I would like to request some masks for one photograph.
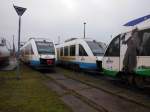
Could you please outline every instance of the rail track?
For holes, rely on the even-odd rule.
[[[149,112],[150,108],[150,103],[148,99],[144,99],[142,94],[138,94],[138,95],[127,89],[119,87],[115,85],[110,86],[110,84],[106,85],[104,84],[108,83],[108,80],[104,79],[104,77],[97,75],[93,76],[88,73],[76,72],[72,72],[72,71],[60,68],[56,68],[56,72],[54,73],[44,73],[45,76],[51,79],[59,86],[80,99],[90,106],[97,110],[97,111],[112,112],[124,112],[126,111],[131,112],[135,111],[136,112]],[[130,93],[128,97],[128,95],[125,94],[129,93]],[[102,81],[101,83],[96,83],[99,82]]]

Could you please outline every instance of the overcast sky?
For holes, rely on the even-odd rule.
[[[83,23],[86,22],[86,37],[92,38],[100,41],[107,42],[110,40],[110,36],[118,33],[122,31],[122,25],[131,20],[136,18],[150,14],[150,0],[4,0],[0,0],[0,37],[4,37],[12,43],[12,35],[15,35],[15,39],[17,43],[18,18],[18,17],[13,7],[12,1],[16,5],[22,6],[27,8],[27,10],[22,17],[22,24],[21,41],[27,41],[31,37],[43,37],[50,38],[56,42],[58,41],[58,36],[60,36],[62,42],[63,40],[73,37],[83,37]]]

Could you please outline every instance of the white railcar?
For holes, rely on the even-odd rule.
[[[69,67],[77,69],[77,70],[82,69],[94,70],[98,70],[99,67],[100,69],[101,63],[102,57],[103,57],[106,46],[106,44],[101,42],[98,42],[94,40],[90,39],[77,38],[73,38],[71,39],[70,39],[61,44],[57,45],[56,46],[58,58],[58,63],[60,64],[64,64],[68,66],[66,67]]]
[[[116,76],[118,76],[122,78],[126,78],[130,83],[135,83],[139,86],[142,85],[150,79],[150,27],[147,27],[143,28],[138,28],[138,30],[136,32],[136,36],[131,36],[131,35],[133,31],[129,31],[124,33],[119,34],[118,36],[114,37],[110,43],[107,48],[104,56],[102,60],[102,64],[103,70],[105,75]]]
[[[54,42],[51,41],[47,39],[39,38],[30,38],[27,43],[24,44],[21,48],[21,57],[20,57],[22,61],[30,65],[31,66],[32,66],[39,69],[49,69],[55,67],[56,59],[56,51],[55,47]]]
[[[5,39],[1,39],[0,42],[0,67],[1,67],[5,66],[9,64],[10,52],[7,47],[6,44],[6,40]]]

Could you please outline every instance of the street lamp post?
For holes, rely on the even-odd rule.
[[[86,22],[84,22],[84,39],[85,37],[85,28]]]
[[[20,64],[19,60],[20,54],[20,41],[21,27],[21,17],[26,10],[26,8],[20,7],[13,5],[13,6],[15,9],[19,17],[19,22],[18,35],[18,46],[17,59],[17,78],[20,79]]]

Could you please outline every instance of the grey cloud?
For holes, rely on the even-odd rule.
[[[62,41],[68,38],[73,37],[83,37],[83,22],[85,21],[87,22],[86,29],[87,36],[96,39],[100,41],[108,42],[110,39],[110,35],[114,35],[121,31],[121,28],[123,24],[132,19],[149,14],[150,10],[149,6],[150,2],[149,0],[94,0],[13,0],[13,3],[27,8],[27,10],[22,18],[22,27],[21,40],[26,41],[30,36],[39,37],[49,37],[57,42],[57,37],[60,36]],[[11,0],[0,0],[0,35],[5,36],[8,40],[12,40],[12,35],[14,34],[17,42],[18,19],[18,17],[12,6]]]

